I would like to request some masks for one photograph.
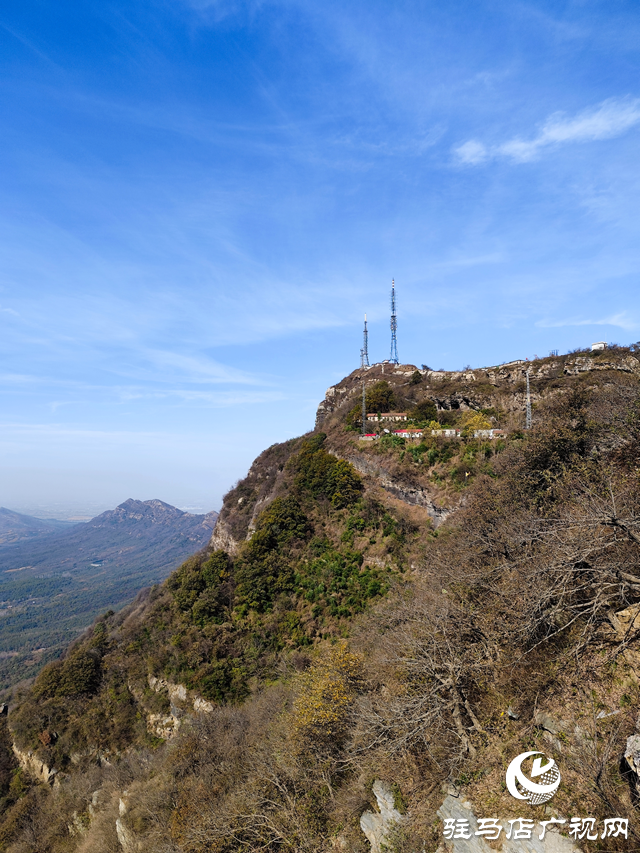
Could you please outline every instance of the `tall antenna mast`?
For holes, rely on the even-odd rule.
[[[527,430],[531,429],[532,423],[531,396],[530,398],[530,368],[528,368],[526,372],[526,428]]]
[[[369,362],[368,351],[368,337],[367,320],[367,316],[365,313],[364,318],[363,345],[363,347],[361,350],[361,366],[362,368],[370,366]]]
[[[362,419],[361,434],[365,436],[366,410],[366,402],[365,387],[365,383],[363,379],[362,388]]]
[[[395,283],[393,278],[392,280],[391,307],[391,320],[390,324],[391,332],[391,344],[390,363],[399,364],[397,349],[397,321],[395,295]]]

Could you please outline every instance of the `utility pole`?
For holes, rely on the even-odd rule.
[[[397,348],[397,321],[395,295],[395,283],[393,278],[392,281],[391,306],[391,319],[390,323],[391,333],[391,345],[390,362],[397,365],[399,362]]]
[[[528,368],[526,372],[526,428],[527,430],[531,429],[532,423],[531,396],[530,398],[530,368]]]
[[[363,345],[363,347],[361,350],[361,368],[369,367],[368,346],[368,337],[367,320],[367,316],[365,313],[364,318]]]
[[[366,404],[365,383],[363,379],[362,388],[362,421],[361,434],[365,436],[366,411]]]

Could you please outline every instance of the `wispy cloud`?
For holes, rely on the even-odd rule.
[[[196,391],[184,389],[169,389],[152,392],[142,389],[123,389],[120,393],[121,402],[140,400],[165,400],[183,403],[201,404],[218,408],[226,408],[236,406],[262,405],[286,399],[284,393],[277,391],[260,393],[242,392],[214,392]]]
[[[194,383],[225,383],[259,385],[266,384],[263,380],[244,371],[232,368],[205,357],[188,355],[164,350],[154,350],[148,349],[143,351],[154,367],[154,372],[161,371],[166,378],[169,373],[179,375],[183,380]]]
[[[632,331],[638,329],[640,325],[638,321],[624,312],[597,319],[592,319],[570,318],[559,320],[553,320],[547,319],[536,322],[536,326],[542,328],[558,328],[574,326],[614,326],[628,331]]]
[[[6,383],[15,384],[31,384],[40,381],[38,377],[32,375],[13,373],[2,373],[0,376],[0,384]]]
[[[552,114],[541,127],[537,135],[530,139],[514,138],[502,143],[491,145],[475,140],[470,140],[454,148],[454,153],[459,162],[469,165],[476,165],[492,159],[507,158],[515,162],[527,162],[533,160],[543,151],[551,147],[571,143],[587,142],[607,139],[619,136],[640,123],[640,98],[625,97],[608,99],[596,106],[588,108],[572,117],[560,112]]]

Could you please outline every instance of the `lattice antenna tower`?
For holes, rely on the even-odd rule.
[[[397,320],[395,294],[395,283],[392,278],[391,307],[391,319],[390,323],[391,333],[391,344],[390,363],[399,364],[397,349]]]
[[[362,368],[370,366],[368,352],[368,337],[367,320],[367,316],[365,313],[364,318],[363,345],[363,347],[361,350],[361,366]]]
[[[365,383],[363,379],[362,388],[362,421],[361,434],[365,436],[365,432],[366,416],[367,415],[366,408],[366,404]]]
[[[530,386],[530,368],[528,368],[526,372],[526,428],[527,430],[531,429],[532,423],[532,411],[531,407]]]

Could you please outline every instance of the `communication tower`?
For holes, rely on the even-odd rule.
[[[397,365],[399,362],[397,350],[397,321],[395,295],[395,283],[393,278],[392,281],[391,304],[391,319],[390,323],[391,333],[391,345],[390,362]]]
[[[367,320],[367,316],[365,313],[364,318],[363,345],[363,347],[361,350],[361,366],[362,368],[370,366],[369,362],[368,351],[368,337]]]
[[[526,428],[527,430],[531,429],[532,423],[532,414],[530,392],[530,368],[528,368],[526,372]]]

